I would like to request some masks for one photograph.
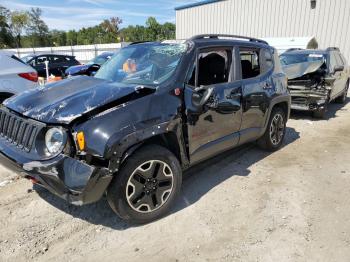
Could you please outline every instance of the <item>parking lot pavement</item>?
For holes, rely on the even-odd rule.
[[[285,146],[276,153],[267,153],[250,145],[228,152],[186,172],[181,196],[170,215],[156,222],[143,226],[131,227],[115,217],[104,200],[92,205],[81,207],[71,206],[42,189],[34,187],[27,180],[16,179],[16,175],[1,167],[0,172],[0,261],[27,261],[31,259],[38,261],[220,261],[348,261],[350,254],[350,103],[344,106],[332,104],[326,120],[314,120],[307,114],[294,114],[289,122]]]

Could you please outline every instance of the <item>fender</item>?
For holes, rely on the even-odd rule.
[[[268,114],[264,124],[264,126],[259,136],[260,137],[265,133],[270,117],[273,108],[276,104],[283,103],[287,103],[288,105],[287,120],[289,119],[290,115],[291,98],[288,92],[284,94],[279,94],[279,95],[274,97],[270,100],[270,104],[268,110]]]
[[[117,139],[120,136],[112,137],[107,146],[106,157],[110,159],[109,170],[113,173],[118,171],[121,164],[140,147],[148,141],[150,141],[150,139],[159,137],[163,135],[166,136],[171,133],[176,135],[178,143],[179,149],[179,160],[184,168],[189,167],[189,159],[186,148],[183,135],[182,128],[182,122],[180,118],[171,121],[165,122],[160,124],[154,125],[145,129],[136,131],[125,136],[121,139]]]

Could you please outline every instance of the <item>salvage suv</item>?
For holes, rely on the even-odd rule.
[[[288,50],[280,56],[282,67],[288,78],[289,89],[292,97],[292,103],[291,108],[294,110],[312,111],[315,118],[324,118],[328,108],[328,104],[333,101],[340,103],[345,103],[347,96],[349,85],[350,69],[345,58],[337,47],[331,47],[324,50],[312,50],[294,49]]]
[[[145,223],[163,216],[169,209],[179,193],[182,180],[182,171],[193,165],[229,149],[248,142],[257,141],[260,146],[271,151],[277,150],[282,144],[290,111],[290,97],[287,87],[287,79],[281,68],[276,50],[262,40],[237,36],[217,35],[199,35],[181,43],[138,43],[122,49],[101,67],[95,77],[79,76],[50,84],[39,90],[29,91],[7,100],[0,109],[0,149],[3,163],[20,169],[26,177],[72,204],[81,205],[97,201],[106,193],[109,204],[121,218],[134,223]]]

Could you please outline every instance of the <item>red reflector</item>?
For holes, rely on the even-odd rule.
[[[179,96],[181,93],[181,89],[180,88],[176,88],[175,91],[174,91],[176,96]]]
[[[28,73],[23,73],[17,74],[21,77],[30,81],[37,82],[38,80],[38,74],[35,72],[30,72]]]
[[[30,179],[33,184],[37,184],[39,181],[34,178],[30,178]]]

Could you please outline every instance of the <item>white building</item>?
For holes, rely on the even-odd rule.
[[[216,33],[235,34],[262,38],[279,37],[303,37],[314,36],[318,42],[319,48],[324,48],[337,45],[350,62],[350,0],[207,0],[182,6],[176,8],[176,35],[177,39],[186,39],[196,34],[209,33]]]

